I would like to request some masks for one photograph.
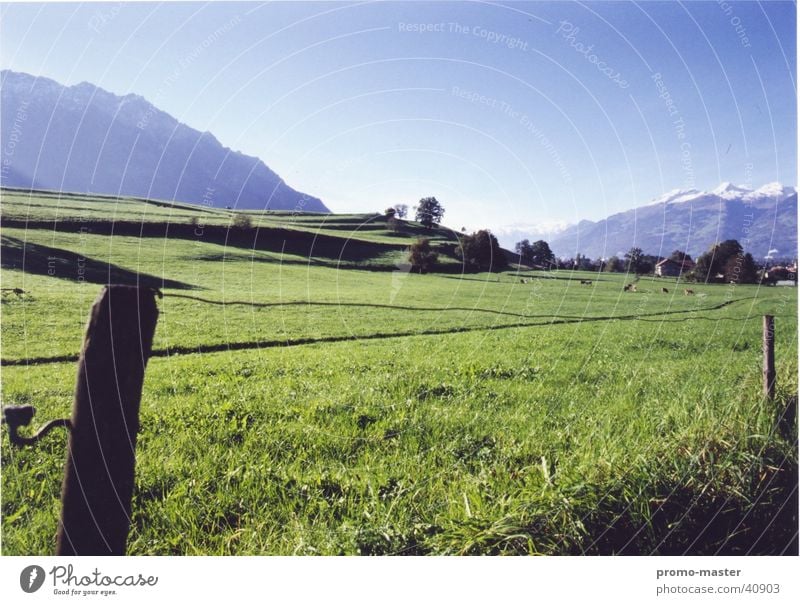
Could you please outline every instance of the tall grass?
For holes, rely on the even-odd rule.
[[[779,416],[797,392],[797,290],[748,286],[697,286],[698,297],[662,295],[662,281],[640,280],[638,293],[622,293],[625,276],[595,275],[591,288],[579,284],[585,274],[543,273],[490,275],[417,275],[319,266],[302,259],[197,242],[4,228],[4,236],[183,284],[181,288],[165,288],[155,345],[158,354],[148,364],[142,406],[129,554],[764,554],[796,549],[796,428],[781,429]],[[47,360],[78,352],[88,309],[101,286],[65,276],[3,268],[3,287],[22,287],[27,294],[3,298],[3,361],[3,384],[3,404],[34,404],[38,422],[69,415],[75,378],[75,364]],[[34,448],[15,449],[2,437],[2,545],[4,554],[52,554],[66,437],[55,432]],[[762,314],[776,314],[777,401],[763,400],[760,384]]]

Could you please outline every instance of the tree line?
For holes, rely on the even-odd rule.
[[[688,280],[709,283],[717,282],[754,284],[762,281],[765,267],[756,262],[751,253],[745,251],[737,240],[731,239],[713,245],[695,260],[686,251],[674,250],[667,258],[681,266],[681,276]],[[656,266],[666,257],[644,253],[640,247],[633,247],[621,257],[615,256],[593,260],[586,256],[578,254],[573,258],[553,260],[553,266],[557,268],[598,272],[615,272],[639,275],[655,274]],[[527,239],[517,244],[516,250],[522,261],[530,265],[537,265],[530,255],[526,256],[522,253],[526,249]],[[543,242],[536,242],[540,247]]]
[[[737,240],[731,239],[713,245],[695,260],[686,252],[675,249],[667,258],[681,265],[681,274],[684,279],[700,282],[729,282],[749,284],[762,282],[766,267],[758,264],[750,253],[745,251]],[[621,257],[615,256],[593,260],[578,253],[574,258],[562,259],[557,258],[546,241],[538,240],[531,243],[527,238],[515,243],[514,251],[520,264],[542,270],[554,269],[628,273],[638,275],[654,274],[657,265],[665,257],[645,253],[640,247],[633,247]],[[455,253],[467,271],[498,271],[508,268],[508,259],[495,236],[488,230],[484,229],[468,234],[462,229],[455,247]],[[436,267],[440,253],[428,237],[420,237],[408,249],[408,261],[414,271],[423,272],[431,271]],[[414,208],[416,221],[429,230],[441,224],[445,210],[441,203],[434,197],[424,197]],[[408,217],[408,204],[399,204],[386,209],[385,214],[390,225],[395,231],[397,222]]]

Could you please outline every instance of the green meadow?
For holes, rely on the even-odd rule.
[[[797,431],[782,418],[797,396],[797,289],[740,285],[689,285],[645,276],[637,281],[637,292],[622,292],[633,275],[509,269],[499,273],[463,273],[455,252],[456,235],[443,228],[429,232],[441,254],[440,271],[422,275],[408,271],[405,248],[426,229],[412,221],[393,228],[382,216],[248,212],[252,227],[236,228],[234,211],[144,200],[7,191],[2,198],[2,396],[4,405],[35,405],[34,425],[70,415],[78,355],[89,310],[105,282],[135,284],[161,289],[159,322],[144,382],[129,555],[649,554],[778,554],[797,551]],[[2,437],[2,554],[53,554],[66,443],[66,433],[56,430],[34,447],[13,448],[5,431]],[[764,399],[761,386],[762,315],[775,315],[777,382],[775,402]]]

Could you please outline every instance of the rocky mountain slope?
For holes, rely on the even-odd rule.
[[[227,149],[211,134],[190,128],[137,95],[117,96],[89,83],[66,87],[50,79],[6,70],[0,72],[0,140],[2,151],[2,186],[75,192],[135,196],[243,209],[272,209],[329,212],[320,200],[292,189],[259,159]]]

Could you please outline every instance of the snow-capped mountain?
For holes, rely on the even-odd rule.
[[[649,205],[657,205],[661,204],[695,202],[717,198],[721,198],[725,200],[758,200],[766,197],[777,198],[784,198],[797,193],[797,189],[793,187],[786,187],[776,182],[767,184],[755,190],[742,186],[737,186],[729,182],[724,182],[710,192],[702,192],[695,189],[676,189],[666,193],[652,201]]]
[[[770,183],[756,189],[725,182],[709,192],[692,189],[678,189],[670,191],[638,208],[613,215],[599,222],[583,221],[570,227],[553,237],[549,244],[557,256],[572,257],[578,253],[596,258],[623,254],[632,247],[641,247],[645,253],[668,256],[673,250],[681,249],[695,256],[705,251],[716,242],[736,238],[756,259],[768,256],[797,257],[797,188],[776,183]]]
[[[294,190],[259,159],[225,148],[212,134],[189,128],[138,95],[117,96],[89,83],[66,87],[50,79],[5,70],[0,73],[0,147],[2,151],[2,175],[0,183],[4,186],[144,197],[209,205],[256,209],[298,209],[306,211],[329,212],[320,200]]]

